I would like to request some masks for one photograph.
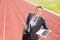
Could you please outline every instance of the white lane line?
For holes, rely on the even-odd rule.
[[[45,10],[55,15],[60,17],[60,14],[58,13],[56,13],[52,11],[45,8],[42,8]],[[38,5],[31,2],[27,0],[23,0],[26,2],[31,4],[35,6],[39,6]]]
[[[3,35],[3,40],[5,40],[5,33],[6,21],[6,0],[4,0],[4,5],[5,3],[4,8],[4,24]]]
[[[14,9],[16,10],[17,14],[21,20],[25,27],[25,23],[23,19],[20,14],[20,12],[14,3],[13,1],[12,4],[11,4]]]
[[[45,10],[55,15],[60,17],[60,14],[58,13],[56,13],[52,11],[45,8],[42,8]]]
[[[60,39],[59,35],[58,37],[52,30],[52,33],[59,39]]]

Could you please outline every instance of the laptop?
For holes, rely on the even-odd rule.
[[[36,32],[37,35],[47,38],[51,32],[51,30],[44,29],[40,29],[40,30]]]

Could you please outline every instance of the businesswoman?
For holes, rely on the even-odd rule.
[[[39,35],[36,34],[36,33],[41,27],[42,25],[44,29],[48,29],[48,27],[46,25],[45,20],[42,16],[43,8],[41,6],[37,6],[36,9],[36,13],[31,12],[30,14],[29,12],[29,14],[26,21],[26,25],[24,29],[23,38],[23,40],[38,40],[39,39]]]

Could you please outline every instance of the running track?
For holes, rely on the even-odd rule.
[[[34,11],[35,13],[35,6],[26,2],[22,0],[0,0],[0,40],[22,40],[23,29],[25,24],[26,20],[27,17],[29,12]],[[40,37],[41,40],[60,40],[60,17],[57,16],[52,14],[51,13],[46,11],[45,9],[43,12],[44,13],[43,16],[45,17],[47,24],[49,28],[50,30],[51,28],[52,33],[46,38]]]

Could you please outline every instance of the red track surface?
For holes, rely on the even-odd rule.
[[[4,37],[5,39],[6,40],[22,40],[23,29],[24,27],[24,23],[26,20],[28,13],[32,11],[35,11],[35,6],[28,3],[22,0],[0,0],[0,40],[3,40]],[[57,16],[52,14],[51,13],[46,11],[45,9],[43,13],[45,13],[43,15],[46,19],[47,24],[49,28],[50,29],[55,33],[51,33],[47,38],[40,37],[41,40],[46,40],[44,39],[49,40],[60,40],[60,17]],[[5,28],[5,32],[4,31],[4,26]],[[5,38],[4,35],[4,33],[5,34]],[[23,20],[22,21],[22,19],[23,19]],[[23,23],[23,21],[24,21],[24,22]]]

